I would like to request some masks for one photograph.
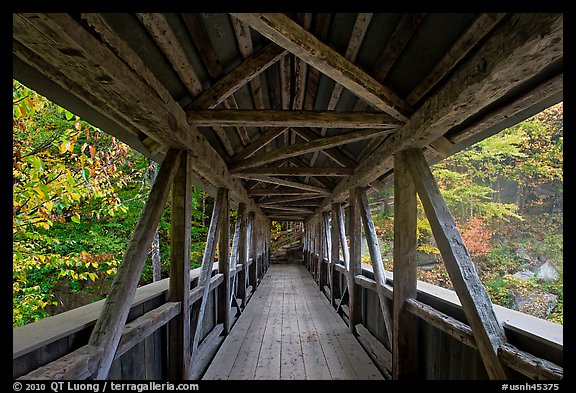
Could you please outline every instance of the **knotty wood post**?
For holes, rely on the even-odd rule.
[[[338,211],[342,206],[338,203],[332,203],[331,208],[331,226],[330,230],[331,242],[331,256],[329,269],[330,271],[330,288],[331,298],[330,300],[333,307],[337,307],[335,299],[341,299],[341,292],[339,284],[337,283],[335,266],[340,260],[340,236],[339,238],[340,227],[338,217]]]
[[[393,255],[394,265],[394,278],[392,352],[393,357],[392,366],[392,374],[394,379],[405,379],[417,377],[418,327],[418,320],[413,314],[407,311],[406,301],[410,299],[416,299],[417,291],[417,270],[416,259],[417,237],[417,206],[416,191],[412,176],[408,168],[411,162],[407,161],[405,152],[397,152],[394,158],[394,247]]]
[[[355,284],[355,275],[362,275],[361,256],[362,226],[360,211],[360,207],[358,203],[358,192],[361,192],[361,188],[354,188],[350,190],[349,203],[349,227],[350,249],[350,259],[348,275],[348,282],[349,304],[350,313],[349,320],[349,329],[351,333],[355,334],[355,325],[362,322],[362,288]]]
[[[128,316],[141,273],[143,267],[166,201],[183,153],[176,150],[168,150],[148,199],[143,209],[116,275],[99,317],[90,336],[88,345],[103,349],[103,353],[98,362],[91,377],[95,379],[105,379],[108,375],[112,363]]]
[[[192,162],[187,153],[181,160],[172,189],[170,256],[169,302],[181,302],[180,314],[171,320],[168,327],[169,331],[168,374],[171,379],[182,379],[186,377],[190,369],[191,354],[190,349],[190,251],[191,229],[192,167]]]
[[[230,330],[230,311],[231,307],[230,286],[230,219],[229,204],[228,189],[223,189],[223,195],[219,228],[218,259],[218,271],[224,275],[224,282],[220,285],[218,293],[217,323],[224,323],[224,335],[228,334]]]
[[[385,271],[378,243],[378,240],[370,209],[369,203],[365,192],[362,188],[357,193],[358,202],[364,227],[364,230],[371,259],[375,278],[377,291],[381,310],[385,324],[386,334],[389,343],[391,344],[392,324],[392,319],[388,300],[384,292],[384,286],[386,283],[386,278]]]
[[[249,281],[252,288],[252,292],[256,291],[257,283],[257,272],[256,268],[257,260],[257,252],[256,248],[257,242],[257,237],[255,225],[255,212],[249,212],[248,217],[248,222],[249,244],[249,255],[252,260],[252,264],[249,268]]]
[[[210,288],[210,280],[212,273],[217,240],[221,220],[220,217],[222,213],[222,206],[227,195],[227,189],[223,188],[219,188],[217,194],[212,214],[205,247],[200,274],[198,278],[198,282],[197,287],[202,287],[202,296],[200,306],[193,308],[191,320],[191,334],[193,338],[191,350],[193,363],[201,337],[203,321]]]
[[[461,302],[463,310],[474,335],[482,360],[491,379],[507,379],[507,373],[498,357],[498,349],[507,342],[503,328],[498,321],[494,312],[491,300],[479,278],[476,268],[457,228],[456,224],[442,196],[435,180],[421,150],[406,150],[406,160],[411,163],[409,168],[429,222],[434,236],[455,290]]]

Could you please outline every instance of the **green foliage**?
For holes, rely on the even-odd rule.
[[[457,224],[463,239],[477,267],[481,279],[494,303],[507,307],[511,306],[511,291],[521,293],[552,293],[558,296],[558,305],[547,318],[561,324],[563,320],[563,222],[561,208],[555,207],[561,204],[563,185],[563,136],[562,103],[548,109],[533,117],[480,142],[434,165],[432,171],[442,194]],[[520,245],[530,253],[544,257],[560,271],[560,278],[552,283],[545,283],[534,279],[526,282],[513,277],[514,273],[525,268],[515,252]],[[373,216],[379,234],[384,240],[393,241],[393,210],[387,201],[393,193],[393,187],[388,187],[383,191],[372,196]],[[417,252],[430,255],[437,252],[430,225],[419,201],[417,225]],[[444,266],[440,264],[429,271],[418,270],[418,278],[451,289],[450,280]],[[513,201],[510,196],[510,184],[515,184]],[[391,259],[392,250],[384,250]]]

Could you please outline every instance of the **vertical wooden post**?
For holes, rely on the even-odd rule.
[[[498,321],[494,312],[491,300],[479,278],[476,268],[458,230],[455,222],[442,196],[421,150],[406,150],[406,157],[411,164],[409,168],[437,244],[455,290],[462,304],[463,310],[474,335],[482,360],[491,379],[508,379],[507,373],[498,357],[498,349],[507,342],[503,328]]]
[[[330,273],[330,288],[331,298],[330,300],[333,307],[337,307],[335,300],[336,298],[341,299],[341,294],[340,287],[336,279],[337,275],[335,270],[335,266],[340,260],[340,240],[339,236],[340,228],[338,217],[338,209],[340,209],[341,205],[337,203],[332,203],[331,208],[331,230],[330,228],[331,244]]]
[[[228,189],[223,189],[224,196],[222,201],[220,221],[220,233],[218,247],[219,251],[218,264],[219,272],[224,275],[224,280],[219,289],[218,298],[218,308],[217,321],[224,324],[224,334],[228,334],[230,329],[230,310],[231,306],[230,287],[230,217],[229,206]]]
[[[213,268],[214,258],[218,234],[220,229],[220,217],[222,213],[222,206],[227,195],[227,189],[223,188],[219,188],[213,210],[203,257],[202,264],[197,286],[203,288],[200,307],[193,309],[191,320],[191,335],[193,339],[191,350],[193,362],[200,341],[204,316],[209,293],[210,281]]]
[[[324,221],[324,213],[322,213],[321,221],[320,219],[319,224],[319,232],[320,240],[321,248],[320,246],[319,269],[319,288],[322,293],[324,293],[324,288],[327,284],[327,275],[328,265],[324,261],[328,255],[328,249],[326,239],[327,232]]]
[[[381,311],[385,322],[386,336],[391,345],[391,337],[393,326],[392,319],[387,298],[384,293],[384,286],[386,283],[386,276],[381,254],[378,244],[378,240],[369,205],[368,199],[364,190],[358,190],[357,197],[364,226],[364,230],[371,259]]]
[[[159,173],[137,223],[107,297],[100,315],[90,336],[88,344],[104,350],[91,378],[103,379],[107,377],[123,332],[140,276],[143,267],[166,201],[183,153],[176,150],[169,150],[161,166]]]
[[[362,224],[357,195],[362,190],[359,188],[350,189],[349,204],[349,219],[350,255],[350,260],[348,276],[349,310],[350,308],[349,328],[351,333],[355,334],[355,325],[362,322],[362,308],[361,287],[355,284],[355,276],[362,273],[361,260]]]
[[[414,315],[406,311],[406,299],[415,299],[417,292],[417,271],[416,258],[417,236],[417,205],[416,192],[412,176],[408,169],[409,163],[406,159],[405,151],[396,153],[394,160],[394,246],[393,257],[394,263],[393,318],[392,351],[393,355],[392,372],[394,379],[416,378],[417,374],[418,320]]]
[[[242,299],[242,307],[245,307],[246,301],[246,289],[247,267],[247,235],[246,231],[247,227],[246,222],[246,207],[244,203],[240,203],[238,211],[239,233],[237,253],[238,251],[238,264],[242,265],[242,269],[239,273],[237,279],[237,295],[239,299]]]
[[[190,369],[191,354],[190,349],[190,257],[191,215],[192,186],[191,179],[192,170],[190,157],[186,154],[181,160],[172,189],[170,259],[169,302],[181,302],[181,313],[169,322],[169,345],[168,372],[171,379],[182,379],[186,377]]]
[[[255,212],[249,212],[248,217],[249,248],[249,256],[252,260],[252,264],[249,268],[249,281],[252,288],[252,292],[256,291],[257,283],[257,272],[256,268],[257,260],[257,238],[255,224]]]

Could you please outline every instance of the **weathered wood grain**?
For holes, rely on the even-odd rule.
[[[387,279],[378,242],[378,237],[376,233],[368,200],[364,190],[360,190],[357,194],[359,207],[367,243],[377,285],[376,287],[380,303],[380,307],[385,324],[385,333],[389,343],[391,343],[393,334],[393,326],[391,313],[388,300],[385,294],[384,289]]]
[[[161,167],[148,199],[143,209],[116,275],[100,315],[89,340],[90,345],[103,348],[104,352],[95,369],[94,378],[99,379],[105,379],[115,355],[130,308],[131,304],[152,239],[159,222],[160,217],[182,156],[181,152],[176,150],[170,150],[167,155]]]
[[[381,85],[370,76],[330,47],[320,41],[289,18],[282,14],[246,14],[232,14],[240,19],[265,36],[288,50],[311,66],[316,68],[345,87],[353,93],[400,120],[405,121],[412,110],[408,105],[389,89]]]
[[[355,130],[328,137],[322,137],[299,144],[286,146],[275,150],[269,153],[262,154],[231,163],[230,170],[239,170],[257,166],[287,158],[303,155],[314,151],[323,150],[361,140],[372,138],[385,133],[390,133],[390,130]]]
[[[169,325],[170,338],[169,347],[168,371],[170,376],[175,379],[184,378],[188,375],[190,368],[190,322],[189,302],[190,294],[190,254],[192,185],[192,164],[187,153],[180,161],[172,189],[170,244],[170,268],[169,301],[181,303],[181,312]]]
[[[411,379],[417,375],[418,363],[418,326],[416,318],[405,311],[407,300],[416,298],[417,291],[416,260],[417,238],[417,203],[416,188],[409,168],[412,164],[408,155],[404,152],[397,152],[394,158],[395,173],[394,180],[394,200],[403,201],[394,205],[394,287],[393,308],[394,330],[392,335],[393,339],[393,379]]]
[[[498,348],[506,342],[504,331],[497,319],[489,296],[480,280],[475,266],[457,228],[453,218],[448,209],[432,174],[420,150],[406,150],[404,159],[410,162],[409,169],[413,179],[434,235],[453,285],[460,300],[465,314],[474,334],[478,348],[490,377],[494,379],[506,379],[507,375],[497,355]]]

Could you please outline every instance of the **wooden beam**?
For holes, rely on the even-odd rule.
[[[232,163],[229,168],[234,171],[244,169],[261,165],[287,158],[293,157],[309,153],[314,151],[326,149],[375,137],[384,133],[389,133],[391,130],[356,130],[332,136],[320,138],[310,141],[277,149],[269,153],[257,155],[243,160]]]
[[[99,317],[90,336],[88,344],[92,346],[102,348],[104,352],[94,368],[93,378],[98,379],[106,379],[117,349],[139,280],[141,272],[147,257],[149,249],[170,189],[182,156],[181,152],[176,150],[170,150],[162,164],[155,182],[125,252]]]
[[[208,33],[203,22],[197,14],[193,13],[182,13],[181,15],[184,21],[196,48],[200,54],[205,67],[212,79],[220,79],[224,74],[224,70],[212,45],[209,39],[206,39]],[[214,130],[222,142],[229,156],[234,155],[234,150],[231,145],[230,141],[224,129],[220,127],[214,127]],[[245,127],[234,128],[238,134],[243,145],[247,145],[250,141]],[[229,95],[223,102],[224,107],[228,109],[238,109],[238,105],[233,95]]]
[[[188,57],[167,20],[161,13],[136,13],[137,16],[161,50],[164,53],[185,86],[193,97],[198,96],[202,91],[202,84],[197,75]]]
[[[386,45],[381,52],[375,66],[372,74],[377,81],[382,82],[386,77],[393,66],[421,24],[425,17],[425,14],[421,13],[404,13],[401,17],[391,36]]]
[[[337,167],[261,167],[257,168],[248,168],[237,170],[231,170],[232,177],[241,177],[244,175],[258,175],[281,176],[350,176],[353,172],[353,168]]]
[[[462,304],[463,310],[472,329],[481,356],[489,376],[493,379],[507,379],[507,374],[498,357],[498,348],[506,342],[506,337],[503,329],[496,317],[490,298],[478,276],[476,268],[458,230],[455,222],[447,207],[434,178],[421,152],[417,150],[407,150],[404,159],[410,162],[409,169],[422,203],[454,288]]]
[[[247,246],[247,212],[243,204],[240,203],[237,217],[238,223],[240,221],[238,247],[238,264],[242,265],[242,270],[240,271],[238,276],[237,293],[238,298],[242,299],[242,304],[245,308],[246,300],[247,272]]]
[[[372,19],[373,15],[372,13],[358,13],[346,51],[345,56],[346,59],[353,63],[355,60],[361,45],[364,39],[365,34]],[[328,102],[327,110],[334,110],[345,87],[340,84],[336,83],[333,88],[329,103]],[[310,160],[310,166],[314,166],[318,156],[318,152],[314,152]],[[328,127],[323,127],[320,132],[320,136],[324,136],[326,134]],[[308,178],[304,180],[307,182]]]
[[[230,162],[235,162],[240,161],[250,156],[256,152],[276,138],[281,135],[286,131],[287,127],[280,127],[276,128],[272,128],[260,135],[260,137],[253,141],[237,154],[231,158]]]
[[[411,163],[405,152],[398,152],[394,158],[394,200],[401,203],[394,203],[394,248],[393,315],[394,329],[392,334],[393,344],[392,342],[393,362],[392,373],[394,379],[414,379],[418,374],[418,322],[414,316],[407,312],[407,300],[416,299],[417,291],[417,265],[416,261],[417,239],[417,205],[416,190],[412,176],[408,168]]]
[[[186,108],[187,114],[198,108],[214,108],[239,89],[280,59],[284,57],[287,52],[282,48],[274,44],[269,44],[252,55],[245,60],[238,66],[219,80],[211,87],[203,92],[190,106]]]
[[[374,273],[375,280],[377,284],[377,292],[379,299],[380,307],[385,325],[385,332],[388,342],[392,345],[393,327],[392,318],[388,300],[385,295],[384,289],[387,279],[378,242],[378,238],[376,233],[371,211],[365,191],[361,189],[357,193],[358,203],[370,256]]]
[[[331,298],[330,300],[333,307],[337,308],[336,299],[341,299],[341,295],[340,286],[336,280],[337,277],[335,267],[340,261],[340,224],[338,218],[338,212],[341,208],[341,204],[333,203],[331,209],[331,224],[330,229],[331,243],[330,273],[330,278]]]
[[[203,321],[205,314],[205,310],[210,289],[210,278],[212,270],[218,235],[220,230],[222,207],[228,195],[226,188],[219,188],[217,194],[212,214],[202,261],[201,270],[198,279],[197,288],[203,287],[200,307],[193,309],[191,320],[192,327],[191,328],[192,344],[191,348],[192,356],[192,368],[194,363],[194,357],[199,344],[202,331]]]
[[[241,178],[254,180],[256,181],[268,183],[290,187],[304,190],[316,192],[320,194],[329,195],[329,190],[322,187],[318,187],[294,181],[290,181],[278,178],[265,175],[260,175],[240,173],[235,176]]]
[[[276,210],[289,211],[301,213],[312,214],[314,211],[311,209],[307,209],[299,207],[287,206],[280,206],[264,204],[259,204],[260,208],[264,210]]]
[[[267,198],[262,199],[257,203],[274,204],[282,204],[288,202],[292,202],[304,200],[308,200],[313,199],[322,198],[322,196],[317,194],[309,194],[305,195],[298,195],[281,197]],[[313,206],[317,206],[316,204]]]
[[[309,67],[306,88],[306,94],[304,100],[304,109],[313,111],[321,74],[320,71],[313,67]],[[326,41],[329,33],[331,23],[332,15],[331,13],[318,13],[313,16],[315,16],[314,25],[311,33],[321,41]]]
[[[163,304],[157,308],[150,311],[127,324],[126,325],[115,356],[115,360],[121,357],[121,356],[150,335],[157,331],[163,326],[179,315],[181,311],[181,302],[169,302]]]
[[[279,188],[268,188],[262,189],[264,188],[253,189],[248,192],[251,197],[258,196],[283,195],[301,195],[320,196],[324,194],[313,191],[305,191],[297,189],[285,187]]]
[[[18,56],[29,65],[85,102],[128,129],[141,131],[160,143],[167,149],[171,147],[186,150],[193,156],[194,170],[214,187],[228,187],[234,200],[245,202],[250,210],[259,211],[240,182],[232,178],[228,172],[226,163],[198,130],[188,124],[184,110],[172,97],[127,43],[117,44],[124,41],[110,29],[98,21],[84,23],[67,14],[49,13],[45,14],[13,14],[13,44]],[[75,53],[73,57],[65,53]]]
[[[398,151],[413,147],[423,148],[450,129],[460,124],[518,87],[523,83],[538,75],[551,64],[563,58],[563,18],[561,14],[513,14],[509,20],[503,21],[469,58],[453,73],[452,77],[413,114],[406,124],[385,140],[372,154],[361,161],[355,170],[355,175],[341,180],[317,210],[317,214],[321,211],[328,209],[332,201],[344,201],[350,188],[365,185],[385,174],[393,170],[393,155]],[[519,111],[530,107],[514,108]]]
[[[418,85],[412,91],[406,99],[410,105],[414,105],[440,81],[444,77],[495,27],[506,14],[502,13],[482,13],[476,18],[468,29],[458,37],[456,41],[446,53],[443,57]]]
[[[232,17],[231,19],[238,45],[239,52],[244,60],[254,53],[249,26],[237,18]],[[252,95],[255,110],[256,109],[264,109],[264,101],[262,91],[262,85],[259,75],[250,80],[249,85]]]
[[[412,110],[407,104],[389,89],[381,85],[370,76],[330,47],[320,41],[310,33],[302,28],[288,17],[282,14],[256,14],[242,13],[244,14],[232,14],[242,20],[266,37],[289,51],[310,65],[342,85],[359,97],[370,103],[377,108],[388,113],[401,121],[405,121]]]
[[[191,227],[192,173],[192,166],[188,155],[184,153],[177,171],[172,189],[170,244],[170,269],[169,302],[181,302],[181,312],[169,325],[170,338],[169,342],[168,373],[172,379],[184,379],[190,371],[190,311],[189,299],[190,295],[190,249]]]
[[[513,369],[535,380],[562,380],[564,375],[563,368],[553,363],[520,350],[509,344],[505,344],[499,348],[499,356],[503,363]]]
[[[188,111],[188,122],[195,126],[222,126],[277,127],[320,127],[361,129],[365,128],[384,129],[390,129],[399,127],[401,123],[384,113],[368,112],[346,112],[290,110],[207,110],[196,109]]]
[[[353,159],[348,156],[342,151],[336,147],[332,147],[334,148],[325,149],[321,151],[325,155],[331,160],[340,165],[344,167],[350,168],[354,168],[357,166],[357,162]],[[312,130],[307,128],[295,128],[294,131],[304,139],[308,141],[314,141],[323,137]],[[314,164],[311,160],[309,165],[304,166],[313,166]],[[387,134],[382,134],[381,136],[389,135]],[[371,139],[376,139],[380,137],[376,137]]]
[[[217,323],[223,323],[225,336],[229,333],[231,326],[230,312],[231,308],[230,270],[230,217],[228,193],[228,189],[223,189],[224,196],[222,201],[219,227],[218,260],[219,272],[223,274],[224,280],[223,284],[219,288],[217,311]]]
[[[52,362],[18,378],[18,380],[85,380],[93,375],[102,356],[105,349],[91,345],[85,345]]]
[[[362,293],[359,286],[356,285],[354,278],[357,274],[362,274],[361,258],[362,230],[362,223],[361,219],[360,206],[358,202],[358,193],[362,191],[359,187],[350,191],[349,204],[349,229],[350,253],[348,271],[348,283],[349,305],[350,310],[349,319],[349,331],[355,335],[355,326],[362,321]]]
[[[413,298],[406,299],[406,300],[403,310],[419,318],[452,337],[471,348],[476,349],[478,348],[473,334],[471,328],[467,325],[437,310],[432,307]]]

